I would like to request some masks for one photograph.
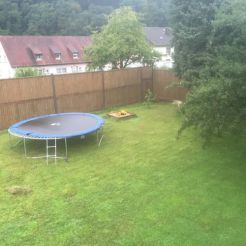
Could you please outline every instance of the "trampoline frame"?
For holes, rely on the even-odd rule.
[[[65,113],[61,114],[53,114],[40,116],[21,121],[13,125],[8,129],[10,146],[13,147],[23,141],[24,154],[25,158],[32,159],[46,159],[47,166],[49,164],[49,160],[50,158],[55,160],[55,165],[57,161],[57,159],[62,159],[66,161],[67,163],[68,159],[68,150],[67,139],[70,138],[79,137],[83,139],[88,135],[92,135],[90,134],[96,133],[97,144],[99,148],[100,147],[103,137],[104,137],[103,132],[103,127],[104,121],[99,117],[97,115],[85,113]],[[93,117],[101,120],[100,127],[96,127],[95,130],[89,132],[85,134],[79,134],[67,137],[45,137],[27,136],[11,131],[11,128],[17,126],[21,125],[29,121],[34,120],[41,118],[56,116],[63,115],[67,115],[69,114],[80,114],[93,116]],[[45,145],[46,153],[45,155],[37,156],[28,156],[27,151],[27,146],[26,141],[29,140],[38,140],[45,141]],[[65,153],[64,156],[58,156],[57,153],[57,140],[64,140]],[[12,137],[10,136],[14,136],[22,139],[15,144],[14,146],[12,143]],[[49,154],[49,149],[50,149],[53,148],[54,150],[54,154]],[[49,141],[54,141],[54,145],[49,145]]]

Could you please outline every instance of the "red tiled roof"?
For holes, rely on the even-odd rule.
[[[0,41],[5,51],[9,61],[12,67],[36,66],[49,65],[72,64],[84,63],[83,51],[86,46],[90,45],[92,41],[90,37],[84,36],[0,36]],[[42,61],[36,61],[35,54],[42,54]],[[61,53],[61,60],[55,60],[55,53]],[[78,52],[78,59],[73,59],[73,53],[74,51]]]

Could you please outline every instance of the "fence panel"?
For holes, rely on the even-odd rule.
[[[104,80],[105,106],[108,107],[133,103],[141,101],[142,97],[141,92],[142,88],[141,81],[141,68],[134,68],[136,69],[131,69],[117,70],[106,72],[104,74]]]
[[[79,111],[87,111],[85,112],[102,109],[104,105],[103,98],[103,76],[102,72],[92,72],[90,73],[83,73],[64,75],[54,76],[55,92],[57,100],[58,112]]]
[[[0,103],[6,103],[17,102],[21,101],[41,98],[48,97],[52,97],[52,89],[49,76],[46,76],[42,77],[36,77],[24,78],[12,79],[0,80]]]
[[[52,89],[49,77],[32,77],[28,78],[24,78],[12,79],[0,80],[0,129],[5,129],[11,124],[18,121],[26,118],[43,114],[48,113],[54,113],[54,106],[52,96]]]
[[[0,104],[0,130],[8,128],[11,124],[17,122],[19,119],[19,115],[17,109],[16,104],[12,103],[10,104]]]
[[[186,89],[180,86],[178,86],[179,80],[174,74],[172,71],[162,70],[154,70],[153,76],[154,84],[154,88],[153,90],[157,100],[179,100],[184,101],[187,93]]]

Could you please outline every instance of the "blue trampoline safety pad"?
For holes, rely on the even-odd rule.
[[[74,113],[49,114],[27,119],[28,120],[21,121],[11,126],[8,130],[10,134],[25,138],[51,139],[57,138],[58,139],[65,138],[69,138],[79,136],[84,136],[93,133],[97,131],[104,125],[104,121],[101,117],[94,114],[86,113],[72,112]]]

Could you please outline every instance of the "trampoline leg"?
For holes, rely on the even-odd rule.
[[[9,144],[10,148],[12,148],[16,146],[23,141],[22,139],[18,141],[15,143],[14,144],[13,138],[11,134],[7,134],[9,135]]]
[[[57,141],[55,137],[54,142],[54,152],[55,164],[57,164]]]
[[[103,132],[103,128],[101,127],[97,132],[97,141],[98,147],[100,147],[103,137],[104,137]],[[99,139],[99,133],[101,130],[101,136]]]
[[[24,137],[23,141],[24,145],[24,151],[25,157],[27,157],[27,153],[26,144],[26,139]]]
[[[67,144],[67,140],[65,137],[64,141],[65,145],[65,160],[67,163],[68,159],[68,155]]]
[[[10,133],[9,136],[9,146],[12,147],[11,138]]]
[[[98,146],[99,148],[103,139],[104,135],[102,135],[99,141]]]
[[[49,162],[49,158],[48,145],[49,147],[48,143],[48,139],[46,139],[46,163],[48,166]]]
[[[12,146],[12,141],[11,134],[7,134],[9,135],[9,145],[11,149]]]

